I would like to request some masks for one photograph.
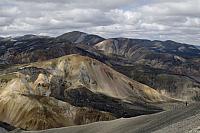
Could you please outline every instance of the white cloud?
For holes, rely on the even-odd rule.
[[[9,7],[5,6],[4,8],[2,5],[0,9],[1,17],[6,17],[15,16],[21,13],[21,11],[17,8],[19,7]]]
[[[169,27],[167,26],[155,23],[142,23],[141,26],[141,28],[144,28],[148,30],[165,30]]]
[[[141,16],[141,13],[137,12],[129,11],[125,11],[121,9],[113,9],[115,10],[110,10],[107,14],[107,16],[111,18],[115,23],[128,24],[132,24],[132,25],[136,24],[139,20]]]
[[[114,0],[110,1],[106,0],[56,0],[9,0],[0,0],[0,29],[1,31],[0,36],[8,36],[12,35],[15,36],[29,33],[38,34],[51,35],[56,36],[72,30],[78,30],[101,35],[105,37],[120,37],[118,36],[126,37],[141,38],[166,40],[171,39],[183,42],[196,44],[200,44],[200,0],[151,0],[147,1],[143,0]]]
[[[184,23],[186,26],[195,27],[197,28],[200,27],[200,18],[192,18],[188,17],[185,19],[187,19],[185,23]]]

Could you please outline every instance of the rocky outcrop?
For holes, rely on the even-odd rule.
[[[65,91],[64,98],[63,96],[62,100],[70,103],[75,106],[86,107],[91,107],[96,109],[101,110],[108,112],[109,112],[118,118],[125,117],[130,117],[147,114],[156,113],[164,110],[160,108],[152,105],[151,104],[138,101],[134,103],[135,102],[127,102],[120,99],[113,98],[105,95],[100,94],[96,94],[90,91],[86,88],[82,87],[79,88],[77,88]],[[61,98],[62,97],[56,96],[57,99]]]
[[[115,71],[111,68],[96,60],[91,58],[78,55],[71,55],[47,61],[34,63],[16,67],[11,73],[1,75],[0,77],[4,83],[0,90],[0,120],[8,123],[16,127],[28,130],[36,130],[68,126],[80,124],[84,124],[92,122],[110,120],[121,117],[128,117],[159,112],[163,110],[155,105],[158,103],[174,101],[174,100],[159,93],[152,88],[138,82],[131,80],[127,77]]]
[[[6,88],[0,93],[0,104],[1,106],[0,111],[1,115],[0,116],[0,120],[10,124],[16,127],[28,130],[39,130],[51,128],[62,127],[74,125],[79,124],[84,124],[102,120],[111,120],[116,118],[108,113],[92,109],[84,108],[88,115],[79,113],[81,108],[73,106],[65,102],[60,101],[52,97],[47,97],[48,91],[45,94],[45,88],[42,93],[38,93],[39,90],[34,90],[29,87],[27,82],[23,81],[15,80],[8,84]],[[90,118],[86,117],[91,113],[86,110],[89,110],[96,112],[96,116],[93,112],[94,118]],[[84,120],[80,122],[82,123],[78,123],[77,117],[80,117]]]

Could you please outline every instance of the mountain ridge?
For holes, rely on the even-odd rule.
[[[155,39],[157,40],[146,39],[144,38],[139,38],[123,37],[119,37],[121,36],[117,37],[106,38],[99,36],[101,35],[94,34],[90,34],[86,32],[74,30],[74,31],[67,32],[57,36],[51,38],[57,38],[63,35],[68,34],[83,34],[88,35],[97,36],[103,39],[115,39],[119,38],[126,39],[141,40],[151,41],[154,42],[173,42],[181,44],[191,45],[196,47],[200,47],[199,45],[192,44],[180,42],[172,40],[163,40],[163,41]],[[18,37],[22,37],[28,35],[28,36],[31,35],[39,37],[52,37],[50,36],[43,36],[35,34],[25,34],[25,35],[13,37],[12,36],[8,37],[0,37],[0,39],[11,38],[13,39]]]
[[[1,50],[0,51],[0,70],[4,70],[4,69],[16,64],[20,64],[47,60],[71,54],[79,54],[84,56],[88,56],[96,59],[108,65],[118,71],[135,80],[143,83],[165,93],[165,92],[171,96],[175,98],[188,99],[192,100],[196,99],[197,100],[200,94],[199,90],[200,86],[199,82],[200,80],[200,66],[199,49],[192,45],[188,45],[174,42],[175,41],[155,41],[136,39],[119,38],[111,39],[103,39],[96,36],[81,32],[75,31],[64,34],[63,35],[65,40],[57,38],[46,37],[40,38],[31,38],[19,41],[15,40],[1,40],[0,43]],[[100,42],[96,44],[95,40],[99,40]],[[75,43],[78,38],[80,43]],[[80,38],[80,34],[85,36]],[[117,43],[113,45],[113,41]],[[89,35],[89,40],[87,37]],[[90,42],[90,45],[87,43]],[[65,35],[67,34],[67,38]],[[108,52],[110,48],[110,52]],[[103,43],[100,45],[98,44]]]
[[[157,104],[176,102],[180,102],[179,101],[161,94],[152,88],[131,79],[100,62],[95,59],[75,54],[73,54],[49,60],[20,65],[15,66],[9,73],[0,75],[1,86],[0,87],[0,103],[1,107],[0,112],[1,113],[0,120],[1,121],[8,123],[16,127],[29,130],[37,130],[83,124],[104,120],[109,120],[124,117],[129,117],[159,112],[164,110]]]

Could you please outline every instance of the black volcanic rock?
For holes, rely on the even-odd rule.
[[[102,94],[96,94],[92,92],[86,88],[82,87],[79,88],[73,89],[63,92],[62,91],[63,96],[59,95],[52,95],[52,96],[57,98],[58,99],[65,101],[75,106],[84,107],[91,107],[96,109],[101,110],[112,113],[115,117],[120,118],[122,117],[127,118],[140,115],[156,113],[164,110],[160,108],[152,105],[148,103],[148,104],[143,103],[141,102],[135,103],[131,103],[125,102],[119,99],[110,97]]]
[[[11,131],[15,129],[17,129],[11,125],[4,122],[1,122],[0,120],[0,127],[1,127],[7,130],[7,131]]]

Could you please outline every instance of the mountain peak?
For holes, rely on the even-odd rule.
[[[78,43],[83,43],[89,45],[93,45],[104,40],[105,39],[101,37],[96,35],[84,33],[85,32],[75,31],[71,31],[73,32],[69,32],[64,34],[57,37],[56,38],[57,41],[69,41],[73,43],[80,44]]]
[[[74,35],[76,36],[77,35],[81,35],[82,34],[87,35],[87,33],[79,31],[72,31],[65,33],[57,37],[57,38],[62,37],[66,37]]]

